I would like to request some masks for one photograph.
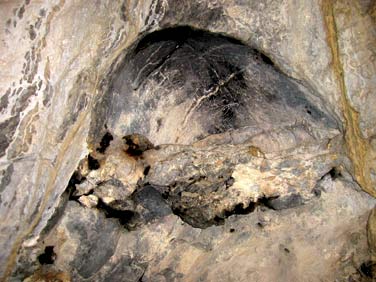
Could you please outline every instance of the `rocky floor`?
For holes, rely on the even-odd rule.
[[[328,174],[323,177],[315,188],[315,196],[304,204],[276,208],[260,203],[251,210],[238,209],[221,222],[205,228],[196,228],[184,221],[172,211],[167,201],[152,187],[148,186],[132,197],[139,212],[138,218],[133,214],[113,213],[112,209],[96,207],[87,207],[72,199],[67,202],[62,216],[38,248],[30,252],[23,263],[28,267],[19,271],[31,275],[24,281],[372,281],[365,265],[369,259],[366,235],[366,224],[368,215],[376,201],[342,176]]]
[[[368,267],[371,257],[368,249],[366,227],[367,220],[376,200],[361,190],[342,165],[345,160],[326,147],[304,143],[300,146],[275,152],[260,149],[250,143],[208,145],[205,139],[191,145],[170,145],[154,146],[145,136],[134,134],[120,138],[108,132],[90,155],[83,159],[70,181],[59,208],[36,246],[24,248],[19,256],[18,267],[13,276],[15,280],[34,281],[282,281],[372,281],[373,270]]]

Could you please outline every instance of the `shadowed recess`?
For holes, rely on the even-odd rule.
[[[115,73],[107,98],[98,107],[107,108],[100,111],[106,114],[101,120],[107,125],[109,130],[119,136],[134,134],[141,134],[148,138],[154,145],[175,143],[180,144],[190,144],[214,134],[222,134],[235,130],[243,130],[248,127],[264,129],[279,124],[292,124],[298,120],[307,120],[313,122],[325,122],[326,126],[333,127],[335,122],[309,101],[300,86],[276,69],[270,58],[236,39],[184,26],[157,31],[145,36],[132,47],[127,55],[122,68]]]

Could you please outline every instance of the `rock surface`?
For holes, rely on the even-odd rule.
[[[0,277],[4,281],[29,277],[26,281],[41,281],[54,278],[64,281],[85,279],[121,281],[125,277],[131,281],[181,281],[244,280],[251,275],[260,281],[276,281],[276,274],[284,281],[319,281],[317,273],[332,281],[353,275],[356,268],[367,278],[367,253],[365,245],[365,223],[374,201],[355,189],[355,180],[365,192],[376,196],[376,118],[374,90],[376,86],[375,32],[376,4],[372,1],[267,1],[213,0],[72,1],[68,0],[39,1],[17,0],[0,2],[0,208]],[[267,213],[275,231],[256,233],[251,224],[260,213]],[[38,257],[44,251],[58,255],[53,264],[39,268]],[[317,187],[328,175],[341,176],[332,183],[336,189],[323,192]],[[99,256],[80,259],[77,242],[83,239],[82,252],[95,251]],[[277,260],[281,269],[271,273],[264,272]],[[348,259],[348,253],[337,253],[341,250],[354,250],[357,259]],[[290,228],[302,236],[287,240]],[[235,231],[228,235],[227,228],[233,219]],[[292,247],[279,247],[280,242],[286,239]],[[296,269],[283,264],[295,260]],[[217,269],[214,263],[223,261],[223,269]],[[81,233],[72,227],[81,223]],[[82,208],[75,200],[93,208]],[[315,257],[322,257],[322,262],[310,261]],[[67,237],[55,235],[58,229]],[[45,245],[51,236],[57,240]],[[238,213],[250,213],[238,219]],[[171,242],[172,234],[181,234]],[[237,230],[244,230],[243,240]],[[95,248],[90,240],[99,241]],[[303,247],[296,238],[303,238]],[[344,266],[350,260],[354,265]]]
[[[39,266],[31,260],[26,272],[34,270],[38,273],[65,273],[73,281],[249,281],[250,277],[255,281],[366,281],[367,276],[358,269],[363,262],[368,260],[366,233],[365,227],[369,210],[375,205],[375,200],[368,195],[359,191],[357,187],[343,179],[333,179],[328,174],[318,184],[321,193],[305,205],[280,211],[271,209],[260,205],[251,214],[234,214],[227,218],[223,224],[202,229],[192,227],[160,205],[154,207],[150,205],[145,209],[159,213],[152,221],[133,231],[127,231],[112,218],[105,218],[105,214],[99,210],[86,208],[73,201],[69,201],[63,215],[53,232],[48,235],[37,249],[44,250],[46,246],[53,246],[56,257],[53,264]],[[155,197],[148,193],[141,196],[149,202]],[[27,281],[35,281],[32,275]],[[40,256],[40,250],[33,255]]]

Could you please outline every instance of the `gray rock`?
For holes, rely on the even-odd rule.
[[[290,208],[296,207],[303,204],[304,202],[302,198],[299,194],[292,194],[283,197],[273,198],[267,200],[266,205],[271,208],[276,210],[280,210]]]
[[[71,201],[56,228],[45,239],[41,249],[46,245],[53,245],[56,259],[49,269],[55,273],[70,273],[73,281],[198,281],[249,281],[250,273],[262,281],[275,281],[279,279],[286,281],[298,281],[312,279],[312,272],[316,275],[312,281],[360,279],[356,267],[361,265],[365,273],[372,270],[368,260],[367,234],[364,224],[368,217],[369,210],[375,205],[375,200],[365,193],[356,190],[354,184],[341,180],[332,180],[330,176],[326,176],[319,183],[323,191],[320,198],[315,198],[304,205],[281,210],[257,208],[250,214],[234,214],[225,220],[224,225],[198,229],[184,223],[176,216],[163,211],[156,191],[146,187],[138,195],[146,208],[154,212],[154,219],[130,232],[123,230],[113,219],[105,218],[102,212],[80,206]]]

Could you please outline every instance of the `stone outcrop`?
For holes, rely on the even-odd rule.
[[[374,90],[376,86],[375,31],[376,6],[374,1],[266,1],[212,0],[72,1],[68,0],[40,1],[18,0],[0,2],[1,31],[0,84],[0,238],[0,277],[5,280],[43,281],[54,278],[65,281],[175,281],[248,281],[251,275],[255,281],[313,281],[342,279],[372,279],[374,258],[368,254],[365,225],[376,194],[376,118]],[[375,253],[372,227],[369,231],[370,254]]]
[[[289,209],[277,210],[259,204],[252,213],[233,213],[220,225],[213,225],[204,229],[194,228],[173,214],[163,202],[163,198],[151,197],[152,191],[143,194],[143,199],[147,198],[148,202],[139,203],[144,213],[153,214],[146,224],[129,231],[116,218],[100,209],[84,208],[74,201],[69,201],[57,226],[44,240],[38,251],[25,255],[20,273],[30,275],[26,281],[41,281],[37,278],[55,275],[66,276],[62,281],[248,281],[251,277],[256,281],[333,281],[337,279],[355,281],[364,281],[360,269],[364,262],[368,262],[365,226],[369,210],[376,202],[365,194],[358,191],[347,182],[327,175],[318,184],[316,197],[304,205]],[[46,252],[47,247],[53,247],[52,261],[40,268],[38,261]]]

